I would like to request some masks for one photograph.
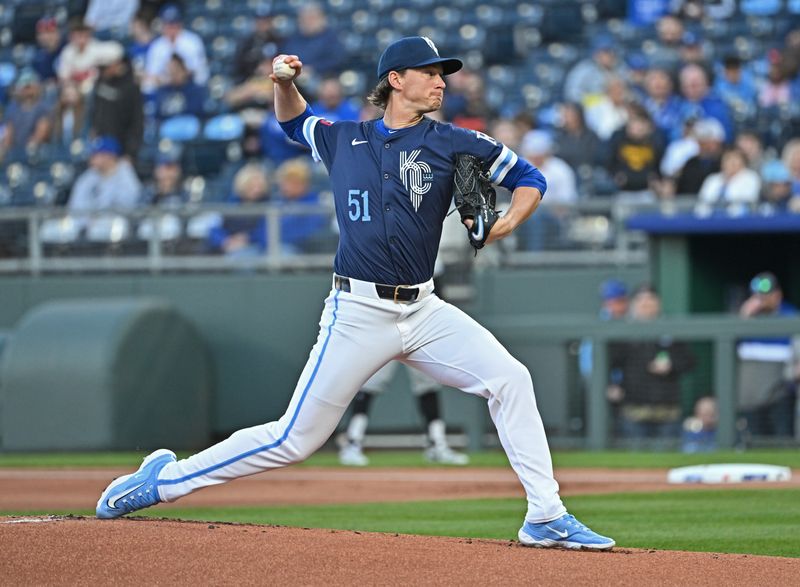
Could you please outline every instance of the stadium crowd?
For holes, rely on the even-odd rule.
[[[443,50],[464,56],[467,68],[449,77],[443,119],[495,137],[542,169],[550,186],[540,211],[518,236],[519,248],[530,250],[558,247],[575,203],[600,198],[650,203],[679,199],[696,201],[695,214],[800,214],[800,2],[782,1],[544,2],[540,5],[503,1],[490,5],[470,0],[435,3],[429,0],[330,0],[326,3],[205,0],[179,3],[142,0],[3,1],[0,9],[0,174],[0,206],[65,206],[75,217],[43,226],[40,238],[53,244],[151,234],[147,223],[124,227],[97,212],[209,202],[275,202],[314,208],[327,204],[325,176],[311,168],[309,151],[284,137],[272,110],[271,61],[279,53],[300,54],[306,66],[301,87],[318,114],[329,119],[369,119],[380,115],[361,98],[374,83],[374,62],[382,45],[407,34],[428,34]],[[213,217],[201,223],[174,216],[161,231],[163,236],[191,234],[203,251],[237,255],[263,252],[268,243],[266,223],[257,219]],[[297,214],[280,222],[282,254],[302,253],[330,243],[331,227],[323,216]],[[5,254],[16,253],[7,233],[3,233]]]

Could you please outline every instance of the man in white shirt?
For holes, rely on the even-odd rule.
[[[85,96],[91,93],[98,75],[98,66],[108,58],[109,52],[113,52],[116,43],[100,41],[94,37],[92,27],[80,19],[74,19],[69,26],[69,41],[62,51],[57,62],[57,74],[60,84],[74,83]]]
[[[151,45],[147,53],[145,65],[145,77],[143,81],[143,91],[149,93],[168,81],[168,66],[173,54],[179,55],[192,74],[193,81],[199,85],[205,85],[209,77],[209,69],[204,45],[200,36],[189,30],[184,29],[182,14],[177,6],[168,3],[161,11],[159,15],[162,25],[162,34]]]
[[[133,168],[127,159],[121,158],[122,150],[118,141],[111,136],[102,136],[95,139],[91,145],[90,167],[78,177],[73,187],[68,203],[68,207],[71,213],[95,212],[134,209],[140,202],[141,184]]]
[[[84,19],[87,24],[94,28],[95,31],[105,31],[111,29],[115,29],[127,33],[129,24],[139,8],[139,0],[89,0],[87,11]]]
[[[547,180],[547,199],[543,200],[537,212],[536,218],[532,217],[526,224],[518,229],[522,249],[533,250],[557,249],[563,247],[567,221],[574,211],[573,205],[578,199],[576,176],[570,165],[560,158],[553,156],[553,140],[549,132],[539,130],[531,130],[523,137],[520,148],[521,154],[530,162],[540,170]]]

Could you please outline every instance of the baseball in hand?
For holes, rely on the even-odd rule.
[[[273,65],[273,72],[276,78],[283,81],[290,80],[294,77],[296,72],[294,68],[287,64],[282,58],[277,58]]]

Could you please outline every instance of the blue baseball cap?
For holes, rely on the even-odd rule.
[[[628,293],[627,286],[622,281],[615,279],[608,279],[601,284],[600,289],[600,296],[603,301],[613,299],[626,297]]]
[[[784,183],[793,181],[790,171],[782,161],[778,160],[773,160],[765,163],[761,170],[763,181],[771,183]]]
[[[183,21],[181,10],[177,5],[173,4],[166,4],[161,10],[159,14],[160,20],[165,23],[169,23],[173,24],[181,22]]]
[[[265,2],[259,2],[256,6],[254,10],[254,16],[257,18],[270,18],[274,16],[275,12],[273,7],[271,3]]]
[[[691,31],[686,31],[683,36],[681,41],[683,45],[689,46],[693,46],[700,45],[702,41],[699,35]]]
[[[601,34],[594,39],[591,44],[593,52],[604,51],[615,51],[615,42],[613,37],[605,34]]]
[[[90,154],[93,155],[100,153],[109,153],[117,156],[121,155],[122,152],[120,144],[115,137],[105,135],[107,136],[99,136],[93,140],[90,146]]]
[[[392,71],[399,71],[411,68],[416,68],[434,64],[442,64],[444,76],[454,73],[462,68],[463,64],[461,60],[453,58],[444,58],[440,57],[438,50],[432,40],[427,37],[415,36],[417,37],[404,37],[386,47],[380,58],[377,69],[378,78],[383,79]]]

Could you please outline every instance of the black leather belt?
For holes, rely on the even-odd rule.
[[[417,287],[397,286],[377,284],[374,284],[377,295],[382,299],[391,300],[395,302],[413,302],[417,300],[421,289]],[[338,290],[346,292],[351,292],[350,279],[336,275],[334,278],[334,287]]]

